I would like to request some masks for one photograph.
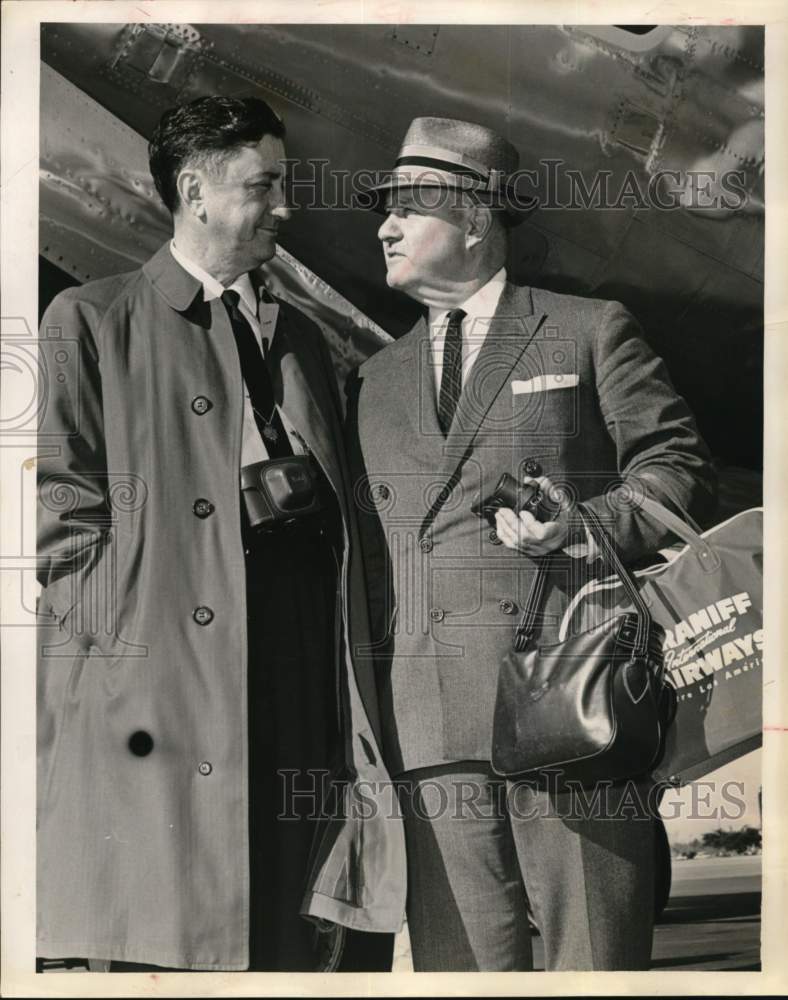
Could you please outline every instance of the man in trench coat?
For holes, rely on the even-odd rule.
[[[653,923],[653,821],[643,800],[648,782],[637,787],[641,808],[621,810],[620,788],[585,816],[563,792],[506,782],[492,773],[493,719],[499,663],[510,647],[533,578],[535,557],[554,552],[541,641],[555,641],[561,614],[596,556],[591,540],[575,528],[568,504],[552,523],[504,508],[493,526],[472,512],[473,499],[490,495],[502,474],[591,505],[612,534],[623,559],[630,563],[666,544],[666,530],[640,513],[638,499],[643,493],[701,516],[713,497],[713,474],[692,416],[626,310],[619,303],[573,297],[510,284],[505,271],[509,230],[527,207],[507,180],[517,171],[518,153],[507,140],[479,124],[424,117],[412,122],[390,178],[376,189],[376,205],[387,214],[379,230],[390,284],[426,306],[415,329],[362,364],[349,387],[349,421],[369,578],[385,762],[400,784],[408,857],[408,925],[416,971],[529,970],[532,966],[528,906],[542,934],[547,970],[648,968]]]
[[[352,810],[361,782],[369,790],[388,779],[379,757],[380,723],[370,662],[349,652],[369,645],[364,580],[342,446],[341,411],[329,353],[317,328],[297,310],[269,296],[257,268],[274,254],[277,228],[285,218],[283,124],[262,100],[204,98],[164,114],[151,146],[151,171],[174,220],[174,238],[138,271],[88,283],[58,295],[43,318],[38,538],[40,563],[38,710],[38,955],[42,958],[77,956],[122,969],[144,966],[200,970],[337,968],[345,930],[397,932],[404,910],[404,849],[398,823],[383,809]],[[261,536],[253,530],[241,502],[241,467],[282,453],[313,455],[327,490],[324,515]],[[386,968],[392,951],[390,935],[376,932],[359,951],[377,955],[366,968]],[[276,403],[264,413],[253,388],[263,367]],[[331,800],[319,771],[329,768],[341,780]]]

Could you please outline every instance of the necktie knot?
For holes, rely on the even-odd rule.
[[[239,312],[240,294],[234,289],[228,289],[230,288],[224,290],[221,296],[221,299],[227,309],[233,312]]]
[[[467,314],[464,310],[458,308],[449,311],[448,316],[448,329],[456,328],[460,328],[463,321]]]

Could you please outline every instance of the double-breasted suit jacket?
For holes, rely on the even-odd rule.
[[[246,969],[248,962],[247,616],[239,482],[242,417],[241,373],[230,323],[220,299],[205,305],[198,281],[177,265],[166,245],[142,269],[66,291],[54,299],[43,320],[38,536],[41,581],[38,692],[38,954],[44,957],[78,955],[195,969]],[[298,311],[282,303],[271,358],[288,418],[320,463],[339,500],[344,538],[338,623],[338,688],[343,702],[348,775],[384,782],[375,687],[370,662],[351,658],[350,649],[368,645],[364,575],[343,450],[340,402],[327,349],[317,328]],[[401,829],[378,814],[327,823],[306,888],[304,912],[364,930],[397,931],[404,911],[404,849]]]
[[[435,381],[426,321],[364,363],[349,386],[350,447],[367,563],[385,759],[392,774],[459,760],[489,760],[499,659],[510,645],[535,564],[529,558],[500,545],[487,523],[470,512],[475,495],[490,493],[504,471],[519,478],[540,469],[575,499],[590,503],[612,532],[623,557],[629,562],[665,544],[665,530],[639,513],[636,500],[643,493],[698,514],[712,501],[713,479],[707,453],[686,404],[674,391],[664,366],[640,336],[636,323],[620,304],[506,285],[481,350],[465,381],[452,428],[445,439],[437,422]],[[554,562],[543,628],[547,637],[587,563],[560,552]]]

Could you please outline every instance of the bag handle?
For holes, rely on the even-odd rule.
[[[720,557],[701,536],[699,527],[682,509],[683,520],[660,503],[648,496],[643,496],[640,500],[640,506],[643,512],[657,520],[685,542],[690,547],[697,558],[703,571],[708,573],[716,571],[720,566]]]
[[[593,509],[577,503],[575,509],[587,531],[591,533],[598,543],[607,561],[621,581],[637,613],[637,626],[633,653],[634,657],[645,657],[647,653],[649,628],[651,623],[651,618],[646,605],[633,578],[620,559],[610,537]],[[551,555],[551,553],[537,560],[537,568],[526,602],[521,620],[516,630],[512,646],[516,652],[523,652],[534,635],[537,615],[542,602]]]

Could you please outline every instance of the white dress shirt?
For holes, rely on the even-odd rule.
[[[235,290],[239,296],[239,309],[249,324],[264,355],[268,353],[275,332],[279,306],[275,303],[258,302],[248,273],[241,274],[227,289],[216,279],[195,262],[184,255],[171,240],[170,247],[173,257],[182,267],[202,284],[204,300],[208,302],[220,297],[225,290]],[[269,459],[267,448],[256,424],[248,390],[244,382],[243,388],[244,398],[241,461],[242,466]],[[304,454],[304,444],[291,425],[281,407],[277,408],[290,441],[294,454]]]
[[[502,267],[487,283],[457,308],[461,308],[466,314],[462,322],[462,386],[466,381],[469,373],[482,347],[506,282],[506,270]],[[429,309],[429,322],[436,390],[436,398],[439,398],[449,310]]]

